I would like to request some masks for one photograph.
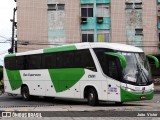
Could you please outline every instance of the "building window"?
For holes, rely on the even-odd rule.
[[[81,17],[93,17],[93,8],[81,8]]]
[[[135,29],[135,35],[143,35],[143,29],[139,28]]]
[[[110,39],[109,34],[110,33],[98,33],[97,38],[98,42],[109,42],[109,37]]]
[[[94,35],[92,34],[82,34],[82,42],[94,42]]]
[[[48,4],[48,9],[49,11],[53,11],[64,10],[65,8],[65,4]]]
[[[109,5],[110,4],[98,4],[96,10],[97,8],[96,12],[97,10],[96,14],[96,17],[109,17],[110,16]]]
[[[56,10],[56,4],[48,4],[48,10]]]
[[[57,4],[57,10],[64,10],[65,6],[64,4]]]
[[[138,3],[135,3],[135,9],[142,9],[142,2]]]
[[[126,9],[133,9],[133,3],[125,3],[126,5]]]

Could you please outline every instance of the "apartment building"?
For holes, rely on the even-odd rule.
[[[18,48],[18,52],[54,46],[64,44],[84,42],[112,42],[123,43],[140,47],[148,54],[152,54],[156,55],[160,54],[160,48],[159,44],[160,40],[160,0],[17,0],[17,34]]]

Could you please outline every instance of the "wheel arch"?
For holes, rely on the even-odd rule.
[[[22,94],[22,88],[24,87],[28,87],[29,90],[29,88],[27,84],[22,84],[21,87],[20,91],[21,93],[19,94]]]
[[[86,85],[84,88],[83,94],[83,98],[87,98],[87,93],[90,88],[96,89],[94,90],[97,92],[98,100],[99,98],[98,89],[93,85]]]

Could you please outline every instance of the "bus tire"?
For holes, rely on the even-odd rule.
[[[27,86],[23,86],[25,87],[22,87],[21,94],[24,100],[29,101],[31,97],[29,92],[29,88]]]
[[[97,92],[94,88],[90,88],[88,91],[87,97],[88,103],[90,106],[96,106],[98,103],[98,97]]]

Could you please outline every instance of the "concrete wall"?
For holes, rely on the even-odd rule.
[[[125,0],[111,0],[111,42],[126,43],[126,35],[125,20]]]
[[[135,9],[134,6],[135,8],[135,4],[137,1],[138,3],[143,1],[142,0],[128,0],[129,3],[133,3],[133,8],[131,9],[125,9],[126,25],[126,32],[127,44],[131,45],[138,46],[143,49],[143,32],[142,30],[142,34],[141,35],[137,35],[136,32],[135,28],[136,29],[141,29],[143,30],[143,13],[142,15],[143,10],[141,9]]]
[[[43,43],[47,44],[48,42],[48,28],[47,11],[47,0],[17,0],[17,37],[19,43],[22,43],[26,41],[29,41],[29,44],[26,46],[18,44],[18,52],[26,51],[30,50],[44,48],[48,46],[44,45],[35,45],[38,43]]]
[[[65,0],[66,2],[65,1],[66,6],[65,13],[66,14],[65,19],[65,23],[66,37],[66,41],[67,45],[69,43],[79,43],[80,41],[80,0]]]
[[[66,41],[66,35],[65,31],[66,33],[65,26],[65,13],[66,5],[64,10],[48,10],[48,43],[51,45],[49,45],[50,47],[55,46],[57,45],[55,44],[64,44]],[[55,4],[57,6],[59,4],[64,4],[65,6],[65,0],[48,0],[48,4]]]
[[[157,27],[157,0],[143,0],[143,19],[144,35],[144,46],[147,46],[145,47],[144,47],[144,51],[149,54],[158,54],[158,42]]]

